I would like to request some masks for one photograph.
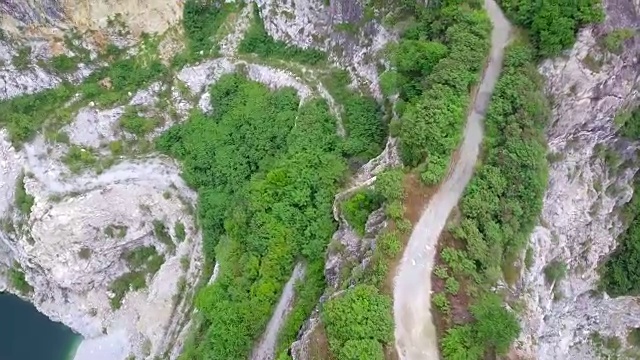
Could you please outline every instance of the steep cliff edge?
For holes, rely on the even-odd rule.
[[[625,107],[631,107],[638,103],[638,38],[624,41],[623,51],[618,55],[607,51],[602,45],[602,38],[613,30],[622,28],[637,29],[640,24],[640,8],[630,2],[604,1],[606,20],[604,24],[581,31],[577,42],[566,57],[544,62],[539,70],[547,79],[547,90],[555,105],[547,132],[550,164],[549,181],[540,222],[532,234],[527,257],[530,263],[522,267],[523,273],[515,295],[523,300],[526,309],[522,315],[523,331],[518,347],[525,357],[543,359],[573,358],[596,359],[602,352],[602,339],[614,336],[625,346],[629,331],[640,326],[639,307],[636,298],[624,297],[613,299],[597,291],[598,268],[616,246],[616,238],[624,229],[619,209],[631,199],[633,175],[638,170],[635,152],[638,145],[618,138],[613,118]],[[549,281],[549,264],[566,264],[566,277],[557,281]],[[619,154],[621,161],[613,164],[602,155],[609,151]]]

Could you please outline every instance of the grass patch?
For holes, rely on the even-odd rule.
[[[176,239],[180,242],[184,241],[186,237],[186,233],[184,224],[182,222],[178,221],[177,221],[174,226],[174,234]]]
[[[24,46],[17,49],[17,54],[12,57],[12,64],[19,70],[24,70],[28,68],[30,64],[30,58],[32,50],[29,46]]]
[[[18,147],[24,142],[32,139],[36,132],[41,129],[43,125],[48,118],[66,115],[64,104],[71,99],[74,93],[74,87],[68,83],[63,83],[58,87],[33,94],[22,95],[14,98],[0,101],[0,125],[6,126],[13,144]]]
[[[595,73],[599,73],[601,69],[604,64],[604,61],[602,57],[597,58],[590,52],[582,59],[582,63],[591,71]]]
[[[125,237],[127,233],[128,229],[128,227],[124,225],[120,225],[110,224],[104,230],[105,235],[111,238],[119,238],[121,239]]]
[[[374,190],[368,189],[366,190],[358,191],[342,203],[341,207],[346,220],[354,229],[358,235],[363,236],[365,235],[365,229],[366,223],[370,214],[381,206],[383,200]]]
[[[154,233],[157,239],[166,246],[169,253],[174,253],[176,246],[174,242],[169,234],[165,225],[161,220],[155,219],[153,222]]]
[[[153,131],[159,124],[157,120],[144,117],[140,116],[136,108],[134,107],[127,107],[124,114],[122,116],[119,121],[119,126],[122,130],[134,135],[138,137],[142,137]]]
[[[543,271],[544,271],[545,279],[548,284],[552,284],[562,280],[566,276],[567,266],[563,261],[558,260],[554,260],[546,265]]]
[[[33,288],[27,281],[23,270],[21,266],[16,262],[14,262],[13,266],[9,269],[8,273],[10,284],[14,288],[23,295],[27,295],[33,292]]]
[[[49,63],[53,70],[59,74],[65,74],[73,72],[78,69],[78,58],[74,57],[70,57],[64,54],[54,56],[50,59]]]
[[[98,161],[92,150],[83,148],[83,147],[76,145],[72,145],[67,152],[61,159],[63,163],[67,166],[72,173],[78,173],[82,171],[92,167],[96,165]]]
[[[633,37],[636,33],[635,29],[629,28],[623,28],[614,30],[605,35],[601,40],[601,45],[608,51],[615,54],[621,54],[623,50],[623,45],[625,41]]]
[[[146,280],[147,276],[153,276],[160,268],[165,260],[164,256],[158,253],[154,246],[146,246],[138,248],[132,250],[123,255],[124,260],[127,262],[130,272],[123,274],[112,282],[108,289],[115,295],[110,300],[111,307],[115,310],[121,307],[123,299],[129,291],[136,291],[145,288],[147,285]]]
[[[88,260],[91,256],[92,255],[92,251],[90,248],[86,247],[82,247],[78,252],[78,256],[82,259],[84,260]]]
[[[23,174],[18,177],[16,182],[15,197],[15,202],[16,208],[18,208],[22,214],[28,217],[30,215],[32,206],[34,205],[34,197],[28,194],[25,189],[24,184],[24,179],[25,175]]]

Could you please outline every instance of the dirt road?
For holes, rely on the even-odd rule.
[[[459,150],[459,160],[453,166],[449,176],[429,202],[413,232],[398,268],[394,289],[394,307],[396,347],[401,360],[435,360],[439,359],[436,331],[432,320],[430,308],[431,286],[430,278],[434,260],[436,244],[440,234],[452,209],[459,201],[465,187],[471,178],[479,152],[479,146],[482,140],[482,123],[491,95],[500,73],[505,44],[508,42],[511,26],[494,0],[485,0],[485,6],[493,24],[490,59],[465,127],[463,144]]]
[[[298,263],[295,268],[291,277],[284,287],[282,294],[273,315],[268,324],[263,337],[251,356],[251,360],[273,360],[276,356],[275,351],[278,334],[288,313],[291,309],[292,302],[295,294],[294,287],[296,282],[304,276],[305,272],[305,268],[302,263]]]

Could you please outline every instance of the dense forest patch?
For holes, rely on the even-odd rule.
[[[418,21],[405,32],[399,44],[392,52],[391,59],[396,68],[395,73],[387,74],[382,88],[388,88],[394,81],[399,90],[401,99],[407,103],[401,118],[401,128],[399,132],[401,154],[404,164],[413,167],[418,167],[422,174],[422,180],[427,184],[436,184],[443,178],[450,161],[451,155],[460,142],[464,125],[471,99],[470,92],[479,79],[490,48],[490,38],[491,24],[480,2],[470,1],[449,0],[441,2],[440,7],[424,10],[418,14]]]
[[[196,305],[204,315],[201,336],[186,347],[182,359],[235,358],[248,354],[254,341],[264,328],[297,259],[306,259],[310,265],[312,288],[305,287],[297,300],[304,303],[285,326],[284,338],[289,338],[308,314],[324,286],[320,270],[325,248],[336,228],[332,215],[333,197],[345,175],[346,165],[340,151],[342,141],[336,134],[334,119],[323,101],[313,100],[298,108],[299,100],[294,91],[287,89],[271,92],[265,86],[247,80],[239,75],[226,75],[211,90],[212,102],[216,104],[214,115],[196,114],[185,123],[173,126],[157,140],[157,147],[180,160],[186,182],[199,191],[199,219],[203,229],[204,248],[207,261],[216,260],[220,265],[219,277],[213,285],[207,287],[197,296]]]
[[[561,51],[570,47],[575,43],[577,30],[586,25],[603,21],[604,15],[601,0],[568,0],[546,1],[524,0],[497,0],[499,4],[512,21],[529,31],[532,44],[537,48],[539,57],[551,57],[559,55]]]

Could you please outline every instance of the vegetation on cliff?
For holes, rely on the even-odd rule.
[[[616,249],[603,264],[601,271],[601,288],[613,297],[629,295],[634,296],[640,294],[640,240],[640,185],[640,176],[636,174],[633,185],[633,197],[625,206],[621,215],[621,219],[627,227],[617,238],[618,245]],[[640,139],[640,107],[618,114],[616,121],[620,127],[619,132],[622,136],[634,140]]]
[[[550,57],[559,55],[561,51],[570,47],[574,44],[578,30],[584,26],[593,23],[598,23],[604,19],[604,15],[601,0],[569,0],[547,1],[521,0],[499,0],[497,1],[512,21],[528,30],[532,44],[540,57]]]
[[[439,182],[444,177],[453,153],[460,142],[471,98],[471,91],[479,80],[489,51],[491,24],[480,2],[473,0],[464,1],[456,0],[448,0],[440,3],[439,7],[422,10],[417,13],[418,21],[404,33],[400,42],[391,55],[392,61],[396,68],[397,75],[392,77],[395,81],[401,97],[406,104],[401,120],[399,134],[401,155],[405,165],[419,168],[424,182],[431,185]]]

